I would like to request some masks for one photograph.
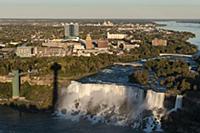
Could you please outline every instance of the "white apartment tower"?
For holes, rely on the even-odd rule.
[[[66,23],[64,26],[65,30],[65,38],[69,38],[78,37],[79,35],[79,27],[78,23],[73,24],[75,23],[69,23],[71,24]]]

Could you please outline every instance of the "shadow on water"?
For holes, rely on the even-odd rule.
[[[74,122],[66,119],[62,119],[54,117],[52,117],[51,113],[39,113],[35,114],[29,113],[23,113],[23,117],[19,119],[18,113],[17,111],[7,107],[1,107],[0,105],[0,133],[51,133],[134,133],[138,133],[133,130],[133,129],[125,127],[120,127],[102,124],[97,124],[93,125],[88,122]]]
[[[58,99],[58,75],[59,69],[60,71],[62,67],[61,66],[61,65],[56,62],[51,66],[51,70],[52,70],[54,75],[53,82],[53,94],[52,105],[54,110],[56,108],[56,104]]]
[[[38,114],[32,113],[22,112],[22,114],[18,114],[18,112],[14,110],[7,108],[0,109],[0,114],[4,114],[5,115],[0,115],[0,132],[9,131],[7,132],[25,133],[46,132],[52,133],[57,132],[83,133],[94,133],[92,132],[99,133],[125,133],[140,132],[133,129],[129,127],[124,127],[108,125],[100,121],[96,124],[91,124],[91,122],[84,119],[79,122],[74,122],[70,120],[66,119],[58,118],[50,113],[52,112],[46,113],[36,113]],[[124,72],[127,76],[131,71],[132,73],[132,69],[128,69],[128,70],[122,68],[115,67],[111,70],[107,69],[101,73],[99,73],[101,74],[94,79],[96,80],[101,79],[106,82],[108,78],[110,83],[111,82],[122,84],[127,82],[127,78],[125,81],[124,78]],[[61,69],[61,65],[55,62],[56,63],[52,64],[51,69],[53,73],[54,78],[53,79],[53,90],[52,94],[53,96],[52,103],[53,107],[50,109],[55,109],[57,105],[56,105],[58,98],[58,90],[59,82],[58,84],[59,74],[59,70]],[[127,108],[126,104],[121,107],[121,108],[125,108],[123,110],[125,113],[128,108]],[[95,121],[100,120],[102,118],[97,116],[95,120]],[[92,117],[93,110],[91,108],[90,112]],[[30,106],[29,108],[35,109],[35,106]],[[119,82],[122,80],[123,78],[123,82]],[[105,77],[105,79],[103,78],[101,77]],[[128,95],[128,93],[125,94]]]

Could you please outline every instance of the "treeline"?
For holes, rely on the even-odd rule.
[[[133,50],[132,48],[131,53],[142,53],[139,55],[143,56],[141,55],[159,55],[161,53],[168,53],[185,54],[193,54],[197,52],[197,46],[194,45],[188,42],[184,41],[170,41],[169,39],[167,46],[156,46],[156,47],[151,45],[151,42],[144,42],[146,43],[140,46],[142,47],[134,49]]]
[[[168,59],[159,59],[155,60],[150,60],[145,63],[145,68],[146,68],[151,71],[154,71],[158,77],[163,77],[174,76],[178,74],[188,75],[190,73],[189,69],[189,65],[185,62],[180,60],[175,61],[171,61]]]
[[[25,40],[26,41],[31,42],[32,39],[46,39],[63,38],[64,36],[64,27],[58,27],[48,26],[44,26],[22,25],[5,25],[0,27],[2,27],[2,30],[0,30],[0,41],[3,43],[9,43],[11,41],[21,41]]]
[[[145,67],[147,70],[155,72],[156,75],[158,79],[161,79],[160,82],[161,85],[166,86],[170,94],[178,94],[182,93],[182,94],[188,91],[195,90],[199,89],[198,84],[199,77],[199,73],[194,72],[190,70],[189,66],[186,62],[179,60],[173,61],[166,59],[157,59],[159,60],[154,60],[148,61],[145,63]]]
[[[21,58],[7,59],[1,60],[0,67],[0,75],[8,75],[12,70],[19,69],[23,71],[21,72],[26,72],[30,71],[34,72],[35,75],[48,75],[52,73],[51,67],[55,62],[61,65],[60,76],[70,77],[71,76],[77,76],[89,73],[92,73],[97,71],[103,68],[111,65],[115,62],[129,62],[134,61],[138,59],[138,57],[133,55],[128,55],[120,56],[105,54],[100,54],[96,56],[86,57],[80,56],[82,57],[76,57],[72,56],[62,57],[41,58],[34,58],[36,57],[30,58]]]

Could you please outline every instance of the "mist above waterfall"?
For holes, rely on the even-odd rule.
[[[66,89],[63,90],[61,98],[59,102],[58,110],[62,112],[65,112],[65,115],[77,114],[78,112],[79,116],[82,116],[89,115],[93,116],[94,119],[105,118],[112,123],[117,124],[126,122],[130,121],[135,118],[136,118],[137,114],[141,112],[142,108],[144,93],[144,91],[140,89],[133,89],[130,87],[121,86],[113,84],[84,84],[77,82],[73,81],[70,86]]]

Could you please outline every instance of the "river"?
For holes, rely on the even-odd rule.
[[[129,128],[126,128],[111,126],[101,124],[97,124],[93,125],[88,122],[85,121],[81,122],[75,122],[62,118],[55,116],[49,113],[38,113],[34,114],[28,113],[23,113],[19,114],[19,112],[10,108],[4,107],[0,107],[0,133],[95,133],[112,133],[110,132],[117,133],[130,133],[133,131]]]
[[[200,24],[198,23],[180,23],[173,21],[158,21],[155,23],[159,24],[163,24],[167,26],[162,27],[160,28],[167,29],[177,31],[184,31],[193,33],[197,36],[194,38],[192,38],[188,40],[188,41],[197,46],[198,46],[199,51],[200,49]]]
[[[16,110],[10,108],[4,107],[0,107],[0,133],[41,133],[47,132],[50,133],[58,132],[75,133],[127,133],[138,132],[129,127],[125,127],[113,126],[105,124],[91,124],[91,122],[85,121],[74,122],[68,119],[65,119],[65,117],[56,116],[51,114],[52,113],[38,113],[34,114],[28,113],[20,113]],[[125,68],[123,67],[114,67],[103,70],[95,76],[84,79],[83,78],[81,82],[97,83],[108,83],[106,84],[113,83],[123,85],[128,82],[127,81],[127,75],[133,71],[130,67]],[[186,31],[194,33],[196,36],[195,38],[188,40],[192,43],[198,46],[199,50],[200,48],[200,24],[186,23],[182,23],[170,22],[164,21],[166,22],[158,22],[156,23],[162,24],[166,24],[167,26],[161,28],[164,28],[177,31]],[[126,77],[123,76],[126,75]]]

